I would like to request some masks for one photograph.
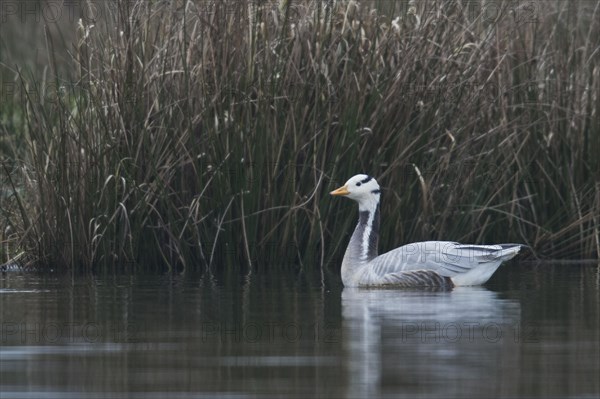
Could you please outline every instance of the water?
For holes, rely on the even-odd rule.
[[[55,277],[7,273],[0,276],[1,347],[0,352],[0,382],[2,399],[21,398],[255,398],[365,398],[544,397],[598,397],[600,393],[600,277],[597,265],[536,265],[511,263],[502,267],[484,288],[458,288],[450,292],[342,289],[336,275],[314,276],[289,272],[269,276],[256,273],[246,278],[211,277],[206,275],[115,277]]]

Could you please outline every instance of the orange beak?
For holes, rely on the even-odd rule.
[[[343,195],[347,195],[350,193],[346,185],[343,186],[331,192],[330,191],[330,195],[337,196]]]

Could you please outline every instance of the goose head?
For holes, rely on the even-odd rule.
[[[345,185],[329,193],[334,196],[345,196],[357,202],[359,206],[359,211],[375,211],[379,203],[380,195],[380,187],[374,178],[365,174],[358,174],[349,179],[345,184]]]

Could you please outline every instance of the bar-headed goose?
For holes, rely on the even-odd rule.
[[[479,285],[485,283],[497,269],[502,262],[512,258],[519,252],[521,245],[517,244],[482,245],[467,245],[445,241],[431,241],[408,244],[378,256],[378,242],[380,211],[380,188],[375,179],[368,175],[360,174],[349,179],[345,185],[330,193],[335,196],[345,196],[358,202],[359,210],[359,220],[347,248],[342,262],[341,275],[343,284],[348,287],[365,286],[434,287],[450,288],[456,285]]]

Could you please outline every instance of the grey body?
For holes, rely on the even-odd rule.
[[[348,287],[367,286],[386,286],[417,287],[424,286],[448,288],[457,285],[479,285],[485,283],[497,269],[503,261],[510,259],[519,252],[521,245],[517,244],[483,245],[466,245],[448,241],[431,241],[408,244],[378,256],[379,212],[379,186],[375,180],[366,175],[357,175],[350,179],[345,186],[333,192],[332,195],[346,195],[359,203],[359,221],[350,240],[342,262],[341,275],[343,284]]]

